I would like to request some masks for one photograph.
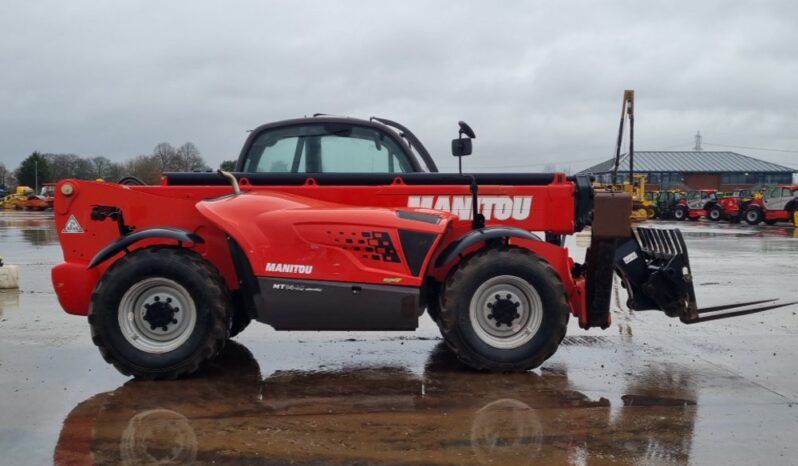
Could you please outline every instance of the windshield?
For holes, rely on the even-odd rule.
[[[271,129],[259,134],[248,151],[243,171],[250,173],[403,173],[413,171],[407,155],[399,144],[384,133],[373,128],[333,123],[319,123]]]

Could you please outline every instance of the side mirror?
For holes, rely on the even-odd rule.
[[[452,155],[458,157],[466,156],[472,154],[472,143],[471,139],[465,138],[452,139]]]
[[[452,140],[452,155],[458,157],[466,156],[472,153],[472,139],[476,137],[474,132],[466,122],[462,121],[458,121],[459,126],[458,139]]]

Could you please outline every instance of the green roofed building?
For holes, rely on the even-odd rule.
[[[698,151],[640,151],[634,153],[634,173],[647,175],[647,188],[654,190],[675,188],[690,189],[715,189],[726,191],[778,184],[791,184],[793,176],[798,170],[761,160],[734,152],[696,150]],[[614,160],[611,159],[581,171],[580,174],[593,174],[598,182],[610,183]],[[618,181],[629,179],[629,164],[628,153],[621,156],[618,172]]]

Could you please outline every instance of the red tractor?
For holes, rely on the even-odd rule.
[[[746,222],[751,225],[756,225],[763,221],[770,225],[774,224],[778,221],[784,221],[796,223],[796,211],[798,211],[798,185],[778,185],[765,190],[762,197],[758,197],[749,203],[745,209],[743,216]]]
[[[39,198],[40,197],[43,198],[47,204],[48,208],[52,208],[54,203],[55,194],[55,190],[56,184],[54,183],[43,183]]]
[[[727,220],[732,223],[737,223],[742,219],[742,215],[746,207],[752,202],[754,195],[751,190],[736,190],[729,193],[718,193],[716,202],[710,206],[707,214],[707,218],[712,221]]]
[[[627,289],[632,310],[657,309],[688,324],[771,309],[779,304],[725,313],[719,311],[768,301],[697,309],[687,251],[679,230],[630,228],[631,197],[624,193],[594,193],[590,178],[553,173],[441,174],[426,149],[410,130],[390,120],[317,117],[269,123],[252,131],[243,148],[234,173],[165,173],[159,186],[148,186],[130,177],[115,183],[63,179],[56,188],[55,218],[65,259],[51,273],[60,304],[69,313],[88,317],[92,338],[104,357],[123,373],[143,378],[173,378],[196,371],[254,319],[280,330],[414,330],[425,309],[439,326],[446,343],[472,369],[520,372],[538,366],[553,355],[564,336],[570,315],[584,328],[609,326],[613,272],[617,270]],[[592,226],[591,244],[584,263],[575,263],[564,246],[564,236]],[[459,137],[451,142],[454,156],[470,155],[474,131],[461,121]]]
[[[678,204],[672,213],[675,220],[697,220],[701,217],[706,217],[711,209],[717,204],[716,190],[712,189],[702,189],[704,190],[690,191],[680,199]]]

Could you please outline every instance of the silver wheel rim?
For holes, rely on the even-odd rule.
[[[757,215],[755,211],[749,211],[746,215],[746,219],[750,222],[755,222],[757,219]]]
[[[677,219],[680,219],[684,217],[684,211],[681,209],[677,209],[679,210],[676,210],[675,214],[674,214]]]
[[[710,211],[710,218],[714,220],[715,220],[719,219],[720,215],[719,211],[713,209],[713,210]]]
[[[469,315],[473,330],[482,341],[497,349],[512,349],[520,347],[534,338],[541,326],[543,318],[543,307],[539,294],[532,285],[520,277],[508,275],[492,277],[480,285],[472,297],[469,308]],[[511,313],[514,307],[516,313]]]
[[[143,280],[133,285],[122,297],[118,311],[118,319],[121,332],[127,341],[137,349],[150,353],[163,353],[175,350],[187,341],[195,327],[197,314],[194,302],[187,290],[175,281],[160,277],[156,277]]]

